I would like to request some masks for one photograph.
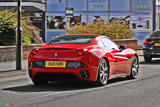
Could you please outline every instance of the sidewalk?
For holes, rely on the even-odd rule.
[[[138,52],[138,56],[143,56],[143,50],[142,49],[137,51]]]
[[[22,70],[16,70],[16,61],[1,62],[0,63],[0,82],[4,82],[13,80],[17,79],[26,78],[28,76],[27,73],[27,69],[28,63],[27,65],[27,60],[23,60],[22,65],[22,67],[23,65]]]
[[[10,61],[6,62],[0,62],[0,72],[14,71],[16,70],[16,61]],[[28,67],[27,60],[23,60],[22,65],[22,69],[27,70],[27,65]]]

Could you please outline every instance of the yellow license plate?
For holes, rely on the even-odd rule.
[[[50,68],[66,68],[66,61],[46,61],[45,63],[45,67]]]
[[[155,46],[160,46],[160,43],[155,43]]]

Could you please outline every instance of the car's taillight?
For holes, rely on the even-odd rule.
[[[144,42],[145,45],[152,45],[152,42],[150,42],[146,40]]]
[[[38,52],[38,49],[33,49],[31,52],[31,56],[35,56]]]
[[[77,54],[81,56],[84,55],[85,51],[83,49],[79,49],[78,51],[77,49]]]

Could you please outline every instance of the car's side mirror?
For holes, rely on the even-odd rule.
[[[125,50],[127,48],[125,46],[121,45],[119,47],[120,50]]]

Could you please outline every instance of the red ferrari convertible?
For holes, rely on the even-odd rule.
[[[139,63],[137,52],[132,49],[128,48],[125,48],[125,46],[118,46],[107,37],[106,36],[90,34],[81,34],[79,35],[66,35],[57,37],[53,39],[47,44],[37,49],[32,50],[30,53],[28,61],[28,65],[29,75],[31,79],[35,85],[43,85],[48,83],[48,81],[53,81],[71,79],[76,79],[81,80],[92,81],[96,83],[97,85],[101,85],[102,86],[107,84],[108,80],[124,76],[128,78],[133,79],[137,78],[138,75]]]

